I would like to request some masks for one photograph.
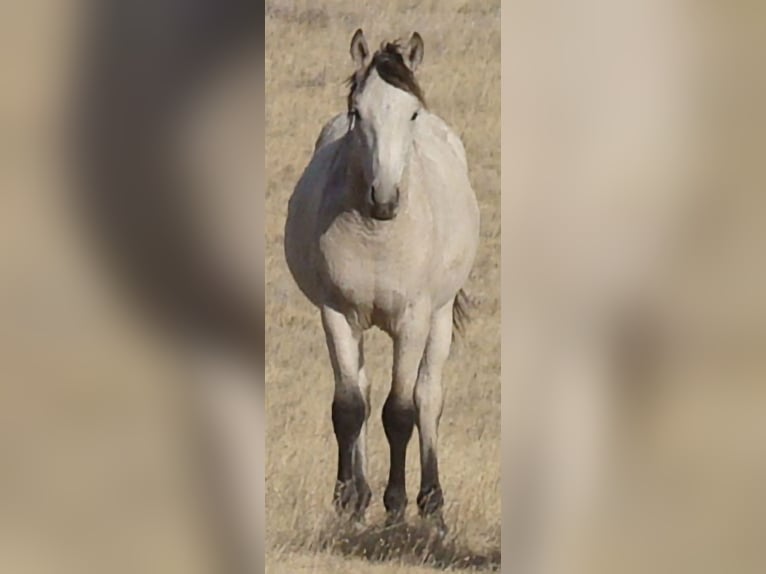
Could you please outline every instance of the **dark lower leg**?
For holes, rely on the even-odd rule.
[[[354,514],[358,519],[362,519],[371,501],[371,491],[366,478],[366,420],[369,415],[369,406],[366,406],[365,421],[355,444],[353,462],[354,486],[356,493],[356,503],[354,509]]]
[[[444,498],[439,479],[438,462],[435,448],[421,439],[421,467],[422,471],[420,488],[417,498],[417,504],[420,516],[426,519],[434,525],[438,533],[442,536],[446,535],[447,529],[442,512],[444,504]]]
[[[359,470],[355,472],[354,481],[355,494],[356,494],[354,509],[354,513],[357,518],[362,518],[370,503],[372,493],[363,471]],[[355,457],[355,468],[357,466],[356,461],[359,460],[359,453],[354,453],[358,456]]]
[[[405,480],[405,473],[406,451],[414,426],[415,415],[414,406],[410,403],[405,402],[390,394],[384,406],[382,415],[384,428],[390,447],[390,467],[389,478],[384,497],[384,504],[390,519],[402,519],[407,503]]]
[[[428,517],[440,517],[444,501],[440,483],[437,451],[438,429],[443,405],[440,381],[422,372],[416,390],[417,425],[418,423],[421,470],[421,485],[417,499],[417,503],[421,516]]]
[[[421,486],[417,499],[417,503],[421,516],[429,516],[438,514],[442,509],[444,502],[443,495],[439,480],[438,463],[435,449],[420,445],[425,451],[421,457],[422,463],[422,469]]]
[[[365,410],[363,423],[358,437],[355,443],[353,464],[354,468],[354,484],[357,496],[354,512],[355,516],[359,521],[363,518],[371,499],[371,490],[366,479],[367,465],[367,423],[370,412],[370,385],[364,369],[364,355],[363,342],[360,338],[359,347],[359,361],[358,386],[364,401]]]
[[[338,446],[338,458],[337,481],[334,493],[334,502],[339,509],[345,509],[351,504],[356,502],[356,490],[354,482],[355,447],[365,419],[366,409],[364,400],[359,390],[354,388],[336,394],[332,406],[332,420]]]
[[[452,304],[439,310],[434,317],[423,361],[419,370],[415,391],[415,400],[419,433],[421,472],[421,486],[417,499],[417,503],[421,516],[434,519],[440,531],[445,532],[445,528],[441,512],[444,502],[442,489],[440,484],[437,451],[438,431],[443,405],[443,393],[441,383],[443,367],[449,354],[452,335]]]

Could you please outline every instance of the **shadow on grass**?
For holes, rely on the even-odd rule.
[[[455,569],[500,571],[501,555],[499,548],[486,554],[478,554],[465,547],[449,535],[441,538],[434,529],[423,521],[412,524],[400,524],[393,526],[372,525],[368,526],[355,525],[348,523],[334,522],[322,531],[319,537],[317,550],[352,557],[364,558],[372,562],[394,561],[415,565],[421,565],[441,569]]]

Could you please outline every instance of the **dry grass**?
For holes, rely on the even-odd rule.
[[[500,190],[500,2],[446,0],[436,2],[398,1],[373,7],[348,0],[324,3],[271,1],[266,5],[267,187],[266,207],[267,355],[267,569],[272,572],[421,572],[426,567],[498,567],[500,550],[500,322],[499,306]],[[337,451],[330,420],[332,376],[318,314],[298,291],[287,270],[282,251],[283,226],[289,195],[309,157],[321,125],[344,107],[344,80],[352,69],[346,46],[357,26],[363,27],[371,45],[418,30],[425,40],[425,58],[420,77],[430,106],[462,136],[482,214],[481,248],[467,290],[477,303],[464,337],[454,346],[445,377],[446,401],[442,425],[440,458],[450,534],[444,542],[431,543],[410,504],[409,528],[393,532],[382,530],[382,495],[387,475],[388,450],[379,415],[388,388],[391,351],[387,337],[376,331],[367,336],[367,355],[373,387],[370,439],[370,481],[374,495],[366,528],[356,532],[336,523],[330,505]],[[418,484],[417,440],[413,440],[408,455],[408,491],[412,500]]]

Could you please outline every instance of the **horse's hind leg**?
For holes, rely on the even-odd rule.
[[[363,457],[364,445],[359,442],[369,410],[367,398],[366,379],[361,368],[361,346],[362,334],[360,330],[353,328],[342,314],[328,307],[322,307],[322,320],[335,379],[335,389],[332,407],[332,420],[338,446],[338,456],[337,479],[334,491],[333,500],[338,510],[352,510],[357,517],[362,517],[370,499],[370,490],[364,475],[364,462],[356,460],[361,451]]]
[[[452,338],[453,321],[452,312],[453,303],[451,302],[434,313],[424,355],[420,364],[414,395],[419,435],[421,471],[421,484],[417,502],[421,516],[433,519],[441,530],[445,530],[441,512],[444,502],[439,476],[437,453],[438,428],[443,406],[442,373],[444,365],[448,357]]]
[[[367,470],[367,421],[370,411],[370,384],[367,378],[364,366],[363,335],[359,342],[359,360],[360,366],[358,374],[358,384],[365,403],[365,419],[356,442],[354,452],[354,480],[357,498],[356,511],[357,518],[363,518],[364,513],[369,505],[371,497],[371,491],[366,478]]]
[[[383,408],[382,416],[385,433],[390,446],[390,469],[388,482],[384,495],[384,504],[387,511],[389,524],[400,522],[403,518],[407,503],[405,480],[405,467],[407,447],[413,431],[415,422],[415,412],[413,392],[419,363],[422,357],[429,328],[429,310],[415,304],[403,319],[394,337],[394,358],[392,387]]]

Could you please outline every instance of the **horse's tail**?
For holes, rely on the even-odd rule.
[[[470,318],[469,313],[469,308],[471,305],[471,301],[463,289],[460,289],[455,297],[453,305],[453,342],[456,337],[456,334],[463,335],[465,327]]]

